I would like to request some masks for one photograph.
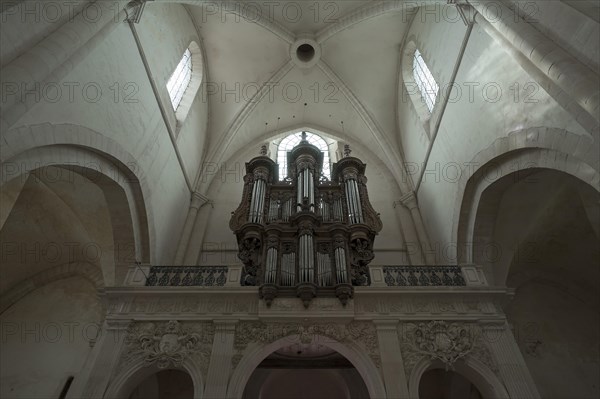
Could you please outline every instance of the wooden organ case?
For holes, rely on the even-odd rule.
[[[261,150],[261,154],[247,163],[241,204],[232,214],[230,226],[237,238],[239,250],[238,256],[244,265],[240,284],[247,286],[259,286],[260,295],[269,307],[275,297],[298,296],[307,308],[315,296],[337,296],[344,306],[354,293],[353,286],[370,285],[368,265],[374,257],[373,246],[375,236],[382,228],[381,220],[370,204],[366,185],[365,164],[357,158],[350,156],[350,149],[346,146],[343,159],[333,165],[331,182],[322,176],[323,154],[315,145],[309,144],[304,133],[302,141],[287,154],[288,175],[283,181],[279,180],[277,164],[266,155],[266,145]]]

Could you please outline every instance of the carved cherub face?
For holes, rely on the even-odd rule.
[[[167,353],[171,353],[176,351],[179,346],[178,339],[177,335],[173,334],[166,334],[162,336],[159,344],[159,348],[161,352]]]

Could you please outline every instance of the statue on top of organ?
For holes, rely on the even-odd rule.
[[[353,286],[370,285],[368,265],[373,258],[373,244],[375,236],[382,228],[381,220],[370,204],[366,187],[365,164],[355,157],[351,157],[349,147],[345,146],[344,157],[333,165],[332,181],[322,178],[323,152],[307,141],[303,131],[302,141],[287,154],[288,176],[283,182],[279,180],[277,164],[267,156],[266,145],[261,150],[261,154],[247,163],[241,204],[231,217],[230,226],[237,238],[239,250],[238,258],[244,263],[241,285],[259,286],[260,295],[269,307],[276,296],[299,296],[307,308],[314,297],[337,296],[344,305],[353,295]]]

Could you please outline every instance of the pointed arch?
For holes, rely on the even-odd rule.
[[[472,169],[462,173],[458,183],[452,233],[456,240],[459,251],[457,255],[458,262],[462,264],[471,264],[476,261],[473,242],[475,241],[475,224],[483,192],[494,183],[505,176],[533,168],[552,169],[566,173],[593,187],[596,191],[600,191],[600,176],[597,159],[588,138],[560,129],[541,127],[535,127],[512,132],[507,136],[497,140],[468,163]],[[573,151],[565,152],[565,146],[571,147]],[[568,155],[574,153],[579,156]]]

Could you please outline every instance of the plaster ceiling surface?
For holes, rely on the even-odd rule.
[[[6,223],[0,232],[0,241],[7,250],[0,285],[0,293],[17,283],[45,270],[72,262],[84,262],[101,266],[103,261],[110,262],[112,255],[113,234],[105,197],[101,190],[86,177],[57,167],[49,167],[29,177]]]
[[[387,163],[400,161],[397,155],[396,100],[401,44],[410,19],[404,17],[401,8],[384,12],[373,12],[373,6],[382,2],[364,1],[284,1],[280,2],[253,2],[247,7],[237,8],[237,12],[216,11],[186,2],[200,32],[204,48],[208,79],[212,86],[207,99],[209,106],[209,144],[207,161],[224,162],[245,146],[255,143],[258,149],[259,138],[269,132],[281,132],[299,125],[316,125],[332,132],[344,132],[351,144],[363,145],[380,154],[381,161]],[[311,38],[320,44],[321,56],[319,62],[307,69],[294,63],[290,51],[292,44],[301,38]],[[266,82],[272,87],[265,96],[253,97]],[[225,96],[224,88],[231,92]]]
[[[303,1],[293,0],[285,0],[283,1],[261,1],[242,3],[241,14],[253,18],[259,16],[265,19],[275,21],[293,34],[297,35],[307,32],[317,32],[330,26],[338,22],[343,16],[347,15],[368,3],[373,3],[373,1],[354,0],[336,1],[323,1],[307,0]]]

